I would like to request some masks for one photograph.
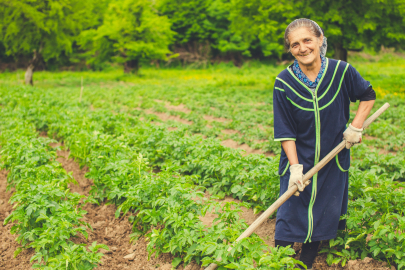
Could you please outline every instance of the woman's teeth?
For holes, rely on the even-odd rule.
[[[299,55],[302,56],[307,56],[311,54],[312,52],[309,53],[304,55]]]

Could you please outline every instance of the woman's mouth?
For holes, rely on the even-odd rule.
[[[308,56],[308,55],[312,54],[312,51],[306,54],[299,55],[299,56],[304,57]]]

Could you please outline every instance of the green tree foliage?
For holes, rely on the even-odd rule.
[[[340,1],[330,0],[319,1],[311,0],[307,0],[304,5],[304,15],[318,22],[324,29],[330,45],[334,50],[334,57],[337,59],[347,60],[347,50],[353,49],[357,50],[366,46],[371,47],[377,50],[383,45],[391,47],[396,46],[405,40],[405,2],[402,0],[364,0],[350,1],[338,0]]]
[[[176,33],[175,38],[175,42],[177,50],[188,51],[184,57],[180,53],[180,58],[187,58],[192,61],[202,58],[221,56],[225,56],[237,62],[241,59],[240,54],[249,48],[249,44],[245,43],[240,36],[231,31],[230,26],[229,12],[231,5],[231,0],[161,0],[158,5],[159,11],[168,16],[172,24],[172,30]]]
[[[91,29],[83,32],[80,41],[80,45],[84,48],[88,48],[94,57],[89,59],[89,64],[99,64],[107,61],[123,63],[125,72],[137,72],[141,60],[167,60],[167,55],[171,53],[168,47],[173,41],[174,32],[169,29],[171,25],[166,16],[160,16],[151,1],[147,0],[113,0],[109,4],[104,16],[102,25],[96,29]]]
[[[246,56],[250,56],[251,50],[259,50],[263,56],[269,56],[273,55],[280,56],[283,52],[283,38],[284,32],[288,24],[294,19],[300,16],[301,8],[300,2],[271,0],[231,0],[230,11],[231,30],[242,37],[244,42],[249,45],[250,51],[244,51]]]
[[[231,4],[230,0],[213,0],[207,9],[208,19],[207,23],[212,31],[210,37],[211,42],[213,48],[217,50],[221,53],[237,59],[233,59],[234,62],[240,60],[242,54],[249,55],[249,44],[244,41],[241,36],[237,34],[229,28],[231,24],[230,18],[230,14]]]
[[[26,83],[32,83],[32,72],[39,63],[44,62],[48,68],[87,62],[95,69],[102,68],[105,62],[114,62],[123,63],[126,72],[137,71],[141,62],[148,60],[165,60],[172,50],[183,62],[200,62],[207,63],[213,59],[230,60],[237,64],[241,63],[244,57],[252,57],[258,59],[266,57],[279,58],[285,52],[283,48],[283,34],[288,24],[296,18],[310,18],[317,22],[325,31],[329,46],[329,56],[346,61],[348,50],[360,50],[366,47],[379,50],[382,46],[404,48],[402,44],[405,39],[405,0],[354,0],[350,1],[338,0],[288,0],[284,1],[266,0],[98,0],[0,0],[0,60],[9,62],[12,57],[20,59],[31,59],[26,74]]]
[[[207,11],[209,4],[213,1],[209,0],[162,0],[158,2],[158,10],[168,17],[172,24],[171,29],[176,32],[176,42],[179,44],[183,44],[195,41],[199,41],[208,39],[210,35],[211,29],[210,25],[208,24]]]
[[[68,54],[72,52],[72,45],[76,37],[84,27],[90,23],[90,12],[92,9],[93,1],[74,0],[63,0],[65,1],[51,0],[46,1],[40,0],[0,0],[0,36],[6,50],[6,54],[14,56],[23,55],[32,57],[27,69],[25,80],[26,84],[33,84],[32,76],[34,68],[42,61],[47,61],[52,58],[57,58],[62,54]]]

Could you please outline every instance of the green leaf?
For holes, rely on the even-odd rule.
[[[240,265],[239,267],[239,264],[233,262],[224,266],[226,267],[224,268],[233,269],[239,269]]]
[[[173,267],[177,267],[182,261],[183,260],[179,257],[177,257],[173,259],[172,264]]]

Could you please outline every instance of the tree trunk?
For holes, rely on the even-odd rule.
[[[26,85],[30,85],[33,86],[33,74],[34,68],[35,68],[33,64],[30,64],[27,69],[25,75],[25,83]]]
[[[334,58],[338,60],[341,60],[347,62],[347,49],[343,48],[342,44],[338,43],[334,46],[335,51]]]
[[[139,66],[139,62],[136,58],[136,60],[130,60],[125,62],[124,65],[124,72],[127,73],[131,73],[138,74]]]
[[[34,70],[40,61],[41,56],[40,53],[35,50],[34,49],[34,54],[33,58],[30,62],[27,68],[25,75],[25,84],[33,86],[33,74]],[[41,49],[40,50],[41,52]]]

